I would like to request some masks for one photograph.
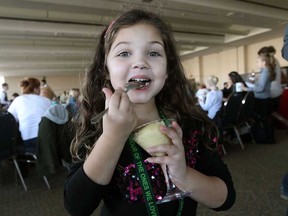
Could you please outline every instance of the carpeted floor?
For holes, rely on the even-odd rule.
[[[237,194],[236,202],[232,208],[225,212],[216,213],[204,207],[198,207],[199,216],[280,216],[284,216],[288,202],[280,199],[280,188],[282,176],[288,171],[288,134],[287,130],[277,130],[277,144],[271,145],[263,145],[248,143],[245,144],[245,151],[241,150],[240,146],[230,146],[224,159],[230,170],[233,178]]]
[[[202,206],[198,207],[198,216],[283,216],[288,203],[280,199],[279,190],[282,176],[288,169],[288,159],[287,155],[288,151],[288,135],[287,130],[281,129],[276,130],[277,138],[277,144],[273,145],[262,145],[249,143],[245,143],[245,150],[243,151],[238,144],[226,146],[227,155],[223,158],[229,167],[232,174],[237,192],[237,199],[235,205],[229,211],[216,213]],[[2,165],[0,191],[0,216],[66,216],[68,215],[63,206],[63,183],[66,173],[64,169],[56,175],[48,177],[52,190],[48,190],[43,180],[35,175],[29,176],[26,180],[29,192],[25,192],[19,181],[17,185],[13,180],[14,177],[9,170],[5,172],[11,165]],[[99,215],[97,210],[93,215],[95,216]]]

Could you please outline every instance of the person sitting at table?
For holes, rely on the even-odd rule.
[[[22,95],[16,97],[9,107],[8,110],[15,118],[18,123],[19,121],[19,128],[24,145],[18,146],[18,150],[22,152],[27,152],[36,153],[37,147],[37,140],[39,125],[40,120],[42,115],[51,105],[51,101],[48,99],[39,95],[40,93],[40,81],[35,78],[26,78],[20,82],[20,84]]]
[[[211,91],[207,93],[205,101],[204,100],[200,98],[198,99],[199,103],[199,104],[203,110],[208,111],[208,117],[214,121],[216,124],[218,116],[217,114],[218,110],[219,112],[222,106],[223,95],[222,91],[218,89],[217,85],[218,81],[218,78],[215,76],[209,76],[206,80],[206,88]]]
[[[228,98],[231,93],[231,89],[230,91],[228,82],[224,82],[223,85],[222,94],[223,92],[223,98]]]
[[[50,174],[54,174],[62,165],[71,163],[72,160],[71,155],[69,150],[72,137],[68,129],[68,112],[66,108],[60,104],[56,104],[49,107],[44,113],[39,124],[38,141],[37,159],[36,168],[39,176],[45,176]]]
[[[7,92],[9,88],[9,85],[7,83],[3,83],[2,86],[2,91],[0,93],[0,109],[2,108],[6,110],[10,104],[9,100],[8,99]]]
[[[41,85],[40,92],[40,96],[46,97],[47,98],[51,100],[56,97],[57,97],[53,90],[52,89],[47,83],[46,79],[44,77],[41,81],[42,87]]]
[[[231,93],[226,95],[227,99],[228,98],[230,94],[236,91],[236,83],[242,83],[242,86],[247,88],[248,87],[246,83],[239,73],[235,71],[233,71],[228,74],[228,83],[229,87],[228,91]],[[227,96],[228,95],[228,97]]]
[[[198,84],[197,86],[197,90],[195,95],[198,100],[201,99],[199,100],[205,101],[207,94],[209,91],[206,87],[206,85],[204,84]]]

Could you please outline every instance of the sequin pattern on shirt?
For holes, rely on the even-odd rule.
[[[117,173],[114,178],[116,189],[121,195],[121,199],[125,200],[132,203],[140,202],[144,202],[143,195],[140,183],[137,175],[136,164],[132,163],[124,167],[117,165]],[[145,165],[148,173],[156,200],[161,200],[166,193],[166,189],[165,178],[162,170],[160,165],[148,163],[145,159],[144,161]],[[194,168],[197,161],[198,153],[198,145],[200,132],[196,130],[192,130],[189,136],[185,136],[187,137],[182,139],[185,151],[186,162],[188,166]]]

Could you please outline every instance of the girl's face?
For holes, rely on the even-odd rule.
[[[265,61],[264,61],[259,57],[257,57],[256,62],[257,65],[259,69],[264,68],[266,66]]]
[[[129,27],[120,29],[117,34],[109,52],[107,58],[107,66],[109,71],[111,83],[114,89],[124,86],[128,81],[142,81],[148,84],[143,88],[129,91],[128,93],[130,100],[134,103],[146,103],[154,99],[156,95],[160,92],[164,85],[167,77],[167,60],[163,42],[157,29],[153,26],[149,24],[140,23]]]

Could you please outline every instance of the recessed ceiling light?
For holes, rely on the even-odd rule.
[[[234,15],[234,12],[230,12],[226,14],[226,16],[230,16]]]

